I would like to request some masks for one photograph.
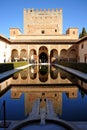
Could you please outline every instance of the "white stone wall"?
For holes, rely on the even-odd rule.
[[[10,54],[11,56],[10,51],[10,45],[4,41],[2,40],[0,40],[0,63],[6,62],[10,62]]]
[[[3,63],[5,59],[5,43],[2,41],[0,41],[0,63]]]
[[[85,62],[87,63],[87,58],[86,56],[86,61],[85,60],[85,55],[87,55],[87,40],[84,40],[86,41],[81,41],[83,42],[79,43],[79,61],[81,62]]]

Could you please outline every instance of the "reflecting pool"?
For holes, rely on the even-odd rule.
[[[13,76],[6,80],[0,83],[0,120],[4,119],[3,118],[3,102],[5,99],[6,103],[6,119],[9,120],[21,120],[26,118],[32,110],[33,105],[35,100],[40,99],[41,99],[40,108],[46,108],[46,104],[45,99],[47,98],[52,101],[53,107],[55,112],[58,116],[58,117],[67,121],[87,121],[87,83],[68,73],[54,66],[46,65],[39,66],[35,65],[33,65],[26,69],[24,69],[24,70],[14,74]]]

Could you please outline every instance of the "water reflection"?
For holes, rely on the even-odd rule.
[[[26,80],[28,75],[28,74],[27,70],[22,71],[20,73],[21,79]]]
[[[78,88],[75,86],[57,86],[59,87],[55,86],[57,87],[51,86],[52,87],[48,86],[50,87],[45,86],[47,87],[43,86],[44,87],[40,86],[40,87],[35,86],[37,87],[33,86],[35,87],[31,86],[26,87],[24,86],[11,86],[11,98],[13,99],[17,99],[21,98],[21,94],[24,93],[24,97],[25,101],[24,100],[25,106],[25,115],[27,115],[31,112],[33,105],[34,101],[38,99],[41,99],[41,103],[40,105],[41,109],[42,107],[46,108],[46,106],[45,99],[47,98],[51,100],[53,104],[54,109],[57,114],[60,115],[62,114],[62,96],[63,92],[66,93],[67,98],[72,99],[73,99],[77,98],[78,92]]]
[[[50,66],[50,75],[52,79],[54,79],[58,78],[58,68],[57,70],[54,66]]]
[[[39,80],[42,82],[46,82],[48,79],[48,66],[39,66]]]
[[[33,83],[38,84],[43,83],[47,84],[50,83],[48,84],[63,83],[69,83],[73,82],[71,81],[67,78],[67,74],[63,71],[59,69],[54,67],[55,66],[32,66],[29,68],[24,70],[19,73],[14,74],[12,78],[12,83],[16,84],[15,83],[15,78],[18,84],[25,84],[25,82],[26,80],[26,83],[31,84]],[[73,81],[73,78],[72,79]]]
[[[87,116],[85,116],[85,113],[87,109],[87,106],[85,100],[86,100],[85,95],[87,95],[83,92],[86,92],[87,88],[87,84],[76,77],[67,73],[64,71],[58,68],[56,68],[53,66],[32,66],[30,67],[13,75],[13,77],[5,81],[0,84],[0,97],[1,95],[0,101],[5,99],[7,102],[8,105],[10,102],[10,107],[8,111],[10,111],[10,114],[15,112],[17,117],[16,119],[20,119],[20,117],[19,113],[17,113],[16,109],[20,110],[17,107],[19,107],[20,109],[20,106],[15,106],[18,100],[22,106],[21,107],[20,112],[23,113],[25,118],[31,111],[35,100],[40,99],[40,107],[42,108],[46,108],[46,101],[45,103],[46,98],[47,98],[52,101],[53,106],[54,110],[61,118],[69,120],[73,120],[77,117],[73,116],[74,115],[79,112],[83,114],[87,121]],[[6,92],[9,85],[11,89],[9,91],[9,98],[7,94],[7,99],[6,96]],[[84,101],[82,104],[80,104],[78,105],[78,102],[82,102],[83,99]],[[69,116],[70,115],[69,119],[66,118],[68,118],[66,114],[67,112]],[[83,104],[83,108],[81,107],[81,109],[80,110],[80,105],[81,105]],[[13,116],[9,118],[12,118],[13,120]],[[81,118],[82,120],[82,116],[78,118]],[[69,114],[72,113],[72,115]],[[13,103],[14,100],[14,105]],[[78,111],[73,111],[76,110]]]
[[[13,75],[13,78],[14,80],[18,79],[18,75],[20,74],[16,73]]]

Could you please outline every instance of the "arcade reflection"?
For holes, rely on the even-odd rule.
[[[12,78],[11,81],[12,84],[17,84],[15,83],[19,84],[23,84],[22,85],[26,83],[27,84],[59,84],[63,83],[68,84],[68,83],[72,84],[73,81],[73,83],[76,82],[74,83],[78,82],[76,78],[74,76],[66,75],[68,74],[64,71],[54,67],[55,66],[49,66],[51,65],[47,66],[44,65],[40,66],[31,66],[27,69],[24,70],[19,73],[15,73]]]
[[[24,106],[25,110],[24,110],[25,115],[27,115],[31,112],[33,105],[34,101],[38,99],[39,98],[41,99],[40,106],[41,109],[42,107],[46,108],[46,101],[45,103],[46,98],[50,99],[52,102],[54,109],[57,114],[61,116],[62,115],[63,103],[63,93],[65,93],[66,97],[69,99],[77,99],[78,97],[78,91],[85,92],[87,91],[87,84],[83,81],[72,75],[71,75],[60,69],[55,67],[56,66],[49,66],[43,65],[41,66],[31,66],[28,68],[24,70],[14,74],[13,77],[12,77],[7,80],[6,80],[0,84],[0,97],[2,97],[6,92],[6,91],[10,90],[11,92],[11,99],[20,99],[23,93],[24,95]]]

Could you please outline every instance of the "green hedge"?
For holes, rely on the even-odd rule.
[[[68,67],[81,71],[85,73],[87,73],[87,63],[78,63],[66,62],[58,62],[58,64]]]
[[[14,68],[15,68],[26,65],[29,63],[27,62],[14,62]]]
[[[10,63],[0,63],[0,73],[10,70],[11,70],[18,67],[23,66],[29,63],[27,62],[14,62]]]

